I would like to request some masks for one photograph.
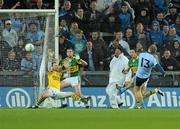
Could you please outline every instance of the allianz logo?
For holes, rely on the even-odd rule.
[[[6,98],[6,103],[9,108],[20,107],[29,107],[31,102],[31,99],[29,95],[24,89],[20,88],[15,88],[13,89],[12,89],[7,93]]]
[[[176,108],[180,107],[180,97],[178,93],[179,92],[173,91],[166,91],[164,96],[161,96],[157,94],[151,95],[150,97],[146,98],[144,102],[145,102],[145,106],[148,108]],[[92,99],[91,100],[89,103],[90,106],[94,108],[108,108],[109,106],[109,100],[107,95],[103,94],[102,95],[98,94],[100,95],[90,95]],[[127,90],[126,92],[119,96],[122,99],[123,103],[122,108],[134,108],[135,106],[135,98],[132,91],[131,90]],[[45,107],[56,107],[61,106],[61,100],[56,100],[56,101],[51,99],[47,99],[43,105]],[[83,103],[79,101],[75,101],[71,98],[66,99],[66,100],[71,108],[79,108],[84,107],[84,105]]]

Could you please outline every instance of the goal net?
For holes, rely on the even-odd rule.
[[[54,53],[55,49],[55,11],[49,10],[43,10],[38,11],[36,10],[32,11],[22,10],[23,11],[14,10],[12,14],[11,11],[0,12],[0,18],[1,16],[0,25],[0,87],[9,87],[9,92],[5,95],[6,101],[9,105],[4,106],[11,107],[25,107],[29,106],[34,103],[35,100],[39,95],[45,88],[47,83],[46,80],[46,76],[48,68],[48,65],[55,57]],[[34,45],[35,49],[33,52],[28,52],[25,50],[25,46],[28,42]],[[10,88],[19,88],[24,93],[19,93],[21,91],[13,92],[13,96],[9,93],[11,89]],[[33,91],[27,88],[33,87]],[[31,102],[28,101],[29,98],[31,98]],[[10,99],[6,97],[9,95]]]

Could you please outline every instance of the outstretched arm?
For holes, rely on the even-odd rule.
[[[163,75],[164,76],[165,76],[165,72],[161,65],[159,63],[155,65],[155,68],[159,70]]]
[[[79,63],[84,66],[87,66],[89,64],[87,62],[82,59],[79,59]]]

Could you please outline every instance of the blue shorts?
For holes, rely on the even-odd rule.
[[[135,79],[134,82],[136,86],[141,87],[142,85],[143,84],[150,79],[148,78],[140,78],[136,76],[135,75]]]

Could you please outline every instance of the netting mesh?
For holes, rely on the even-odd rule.
[[[55,19],[53,15],[49,13],[29,13],[0,13],[0,19],[1,17],[0,24],[0,86],[13,86],[17,87],[22,86],[39,86],[40,80],[39,72],[42,61],[44,55],[47,59],[44,63],[44,70],[46,73],[47,67],[48,58],[55,58],[53,53],[54,49],[54,25]],[[27,43],[32,43],[36,49],[32,52],[28,52],[25,50],[25,46]],[[49,33],[45,34],[47,17],[49,18],[48,32]],[[43,50],[46,50],[46,52],[43,56]],[[45,45],[45,39],[47,39],[47,43]],[[50,52],[51,56],[48,56],[48,52]]]

